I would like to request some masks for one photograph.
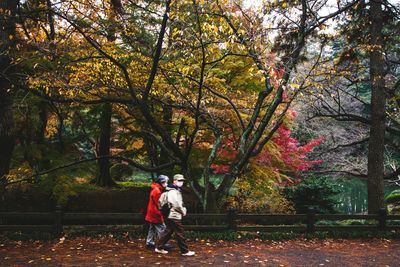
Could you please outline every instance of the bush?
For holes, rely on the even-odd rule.
[[[286,199],[281,189],[278,185],[279,178],[277,177],[278,173],[273,171],[269,166],[261,166],[253,164],[248,172],[242,175],[235,183],[232,192],[226,199],[226,204],[228,209],[234,209],[239,212],[250,213],[278,213],[291,214],[295,212],[291,202]]]
[[[393,205],[389,205],[388,207],[390,215],[391,214],[400,214],[400,205],[395,206]]]
[[[386,203],[390,204],[395,203],[400,203],[400,190],[395,190],[391,192],[386,198]]]
[[[116,164],[114,164],[110,169],[110,174],[113,180],[116,181],[122,181],[127,178],[133,174],[133,172],[132,168],[128,165],[120,163]]]
[[[356,219],[350,219],[346,220],[334,220],[336,221],[328,220],[322,220],[317,222],[316,225],[376,225],[378,222],[375,220],[370,220],[360,219],[362,220]]]
[[[137,182],[129,181],[125,181],[123,182],[117,182],[117,183],[121,188],[121,189],[138,188],[150,188],[151,184],[150,182]]]
[[[58,174],[54,173],[54,174],[43,175],[40,180],[38,186],[39,190],[46,194],[50,194],[57,204],[66,205],[70,197],[77,195],[76,191],[74,187],[75,181],[74,179],[64,174]]]
[[[51,177],[43,177],[39,185],[30,185],[29,188],[13,188],[7,191],[4,196],[4,200],[0,200],[0,212],[52,212],[57,204],[62,204],[64,212],[143,212],[147,206],[149,198],[150,188],[150,183],[146,184],[137,182],[117,182],[121,186],[114,188],[104,188],[92,184],[82,183],[73,183],[69,180],[63,181],[66,177]],[[198,201],[193,191],[185,188],[183,191],[183,196],[188,212],[194,213],[198,205]]]
[[[389,213],[392,214],[400,214],[400,190],[396,189],[398,190],[394,190],[387,195],[385,199],[387,204],[388,204]]]
[[[297,213],[307,213],[308,207],[313,207],[317,209],[317,213],[332,213],[336,212],[334,205],[338,202],[335,200],[335,196],[341,192],[340,186],[330,178],[324,177],[309,177],[304,179],[298,184],[294,186],[284,188],[284,193],[289,201],[293,201],[295,209]]]

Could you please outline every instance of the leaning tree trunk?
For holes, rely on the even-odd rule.
[[[100,119],[99,123],[100,131],[100,135],[98,149],[98,157],[105,157],[98,160],[99,174],[95,180],[95,184],[102,186],[115,186],[115,183],[111,177],[110,172],[110,161],[108,157],[110,156],[110,150],[111,128],[112,106],[109,102],[103,105]]]
[[[13,95],[15,86],[14,82],[12,63],[12,58],[11,54],[15,45],[15,16],[17,4],[17,0],[4,0],[0,2],[0,80],[0,184],[1,190],[5,185],[5,180],[4,175],[9,172],[11,158],[14,147],[13,116],[12,108],[13,102]]]
[[[371,38],[370,43],[372,51],[370,55],[370,76],[372,92],[371,103],[372,107],[368,157],[368,213],[378,213],[379,209],[384,207],[384,187],[383,183],[384,167],[384,148],[385,126],[385,104],[386,98],[385,94],[384,71],[383,44],[383,38],[382,34],[383,24],[382,0],[370,1]]]

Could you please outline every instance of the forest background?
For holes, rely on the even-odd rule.
[[[0,47],[0,170],[1,210],[52,210],[56,204],[63,204],[67,210],[102,211],[137,211],[145,207],[150,183],[160,174],[182,173],[189,180],[185,192],[190,212],[220,212],[232,208],[245,212],[295,213],[314,205],[320,212],[375,212],[388,205],[391,212],[398,212],[400,161],[399,1],[335,1],[319,0],[265,1],[256,4],[246,1],[208,1],[70,0],[57,2],[50,0],[5,0],[0,3],[1,42]]]

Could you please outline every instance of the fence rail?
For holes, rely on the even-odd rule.
[[[375,229],[380,230],[400,230],[400,215],[387,215],[387,211],[383,209],[377,214],[363,214],[359,215],[355,214],[351,215],[347,214],[316,214],[314,209],[310,208],[307,214],[285,215],[287,214],[244,214],[231,211],[225,214],[190,214],[184,218],[184,222],[186,230],[203,231],[220,231],[224,230],[245,231],[297,231],[312,232],[320,230],[371,230]],[[113,231],[127,231],[143,227],[145,223],[143,215],[139,213],[83,213],[63,212],[61,207],[57,207],[54,212],[0,212],[0,231],[37,231],[50,232],[57,236],[62,235],[63,231],[76,227],[89,231],[100,231],[104,230]],[[329,221],[352,220],[368,220],[377,221],[368,224],[352,225],[322,225],[317,223],[322,220]],[[392,224],[393,221],[399,221],[399,224]]]

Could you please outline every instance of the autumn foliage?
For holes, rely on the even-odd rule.
[[[323,58],[331,53],[324,50],[324,45],[332,45],[323,31],[329,20],[340,19],[355,3],[338,2],[330,14],[323,14],[323,2],[308,6],[306,1],[186,1],[121,1],[69,0],[58,3],[51,1],[22,1],[19,13],[15,8],[15,25],[10,35],[15,42],[15,54],[10,54],[10,60],[18,69],[10,101],[9,119],[15,144],[15,153],[7,156],[9,162],[4,177],[0,171],[0,184],[8,186],[25,182],[32,183],[48,180],[56,194],[62,193],[75,183],[92,182],[104,187],[117,186],[113,180],[122,180],[117,170],[121,167],[128,170],[128,178],[136,179],[129,170],[140,171],[146,175],[149,182],[161,173],[171,175],[178,172],[185,175],[204,212],[219,212],[226,197],[239,196],[239,206],[254,210],[267,205],[274,211],[291,210],[275,188],[295,183],[301,179],[302,174],[322,162],[309,156],[324,139],[322,136],[312,140],[296,137],[296,110],[310,91],[317,97],[316,105],[323,99],[321,91],[336,72],[326,74]],[[259,7],[250,8],[245,2],[264,2]]]
[[[278,128],[278,129],[269,142],[260,153],[251,160],[253,164],[261,165],[271,167],[275,172],[290,173],[294,176],[297,176],[300,172],[309,170],[314,165],[321,164],[323,160],[312,160],[308,159],[307,154],[311,152],[324,140],[323,136],[311,140],[302,146],[297,139],[292,136],[292,131],[290,127],[291,122],[296,118],[296,112],[291,109],[286,118],[287,122]],[[229,171],[229,165],[223,162],[234,159],[238,152],[237,147],[237,141],[232,137],[224,139],[224,143],[218,153],[219,158],[221,159],[219,164],[213,164],[212,167],[215,173],[224,173]]]
[[[294,184],[301,180],[301,172],[309,170],[315,165],[321,164],[323,160],[313,160],[308,158],[308,153],[312,152],[324,140],[323,136],[311,140],[303,145],[293,136],[292,129],[296,115],[295,111],[289,110],[285,116],[285,120],[259,154],[251,159],[246,170],[242,173],[241,178],[236,181],[234,191],[226,198],[227,206],[243,212],[263,212],[290,213],[294,212],[294,208],[293,204],[285,198],[280,189],[280,186],[285,186]],[[231,166],[227,163],[232,161],[237,155],[237,141],[231,135],[225,139],[223,144],[218,152],[219,161],[211,166],[215,174],[222,174],[228,172]]]

